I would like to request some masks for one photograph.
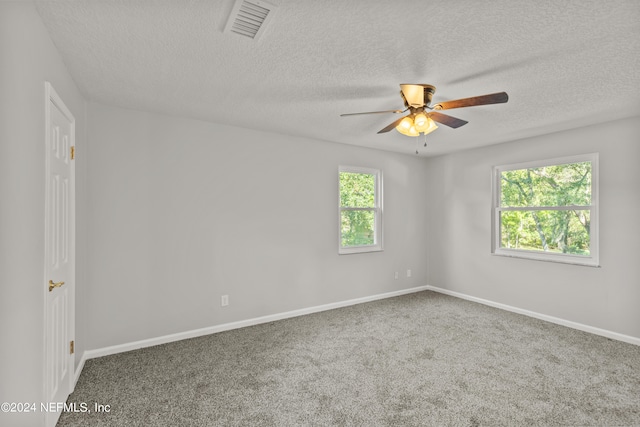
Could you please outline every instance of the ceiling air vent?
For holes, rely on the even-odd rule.
[[[257,40],[263,34],[267,24],[274,12],[275,6],[264,1],[258,0],[237,0],[231,12],[224,31],[239,34]]]

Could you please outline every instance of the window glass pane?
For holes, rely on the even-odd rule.
[[[500,216],[500,233],[501,239],[500,244],[502,248],[553,252],[587,256],[590,256],[590,210],[572,210],[563,210],[517,211],[501,211]]]
[[[571,205],[586,206],[591,205],[591,162],[578,163],[505,171],[500,173],[501,196],[500,205],[504,207],[551,206],[567,206]]]
[[[371,174],[344,172],[340,172],[340,199],[341,207],[375,207],[375,183],[376,179],[375,175]]]
[[[343,247],[367,245],[375,245],[375,211],[371,210],[366,210],[362,211],[341,211],[341,244]]]

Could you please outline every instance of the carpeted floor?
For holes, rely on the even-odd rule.
[[[87,362],[69,402],[86,403],[91,413],[62,413],[58,426],[470,426],[640,426],[640,347],[432,292],[427,291],[95,359]],[[110,412],[93,413],[94,403],[110,406]]]

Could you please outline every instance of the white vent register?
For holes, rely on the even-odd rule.
[[[237,0],[232,10],[226,25],[224,32],[231,32],[245,36],[256,40],[259,39],[264,32],[269,21],[274,14],[275,6],[267,2],[259,0]]]

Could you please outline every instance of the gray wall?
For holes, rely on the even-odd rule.
[[[423,285],[427,276],[425,160],[417,157],[241,129],[197,121],[89,104],[89,212],[90,246],[89,257],[90,285],[87,297],[87,349],[95,349],[180,332]],[[338,256],[337,172],[339,164],[382,168],[384,183],[384,252]],[[230,306],[220,308],[220,295],[229,294]],[[394,271],[404,272],[398,280],[393,279]],[[410,267],[413,277],[405,278]]]
[[[429,159],[426,166],[428,173],[429,220],[428,237],[429,262],[428,281],[430,285],[551,316],[639,338],[640,334],[640,220],[640,175],[637,170],[640,159],[640,118],[636,117],[584,128]],[[497,165],[551,158],[599,151],[600,193],[600,268],[491,256],[491,167]]]
[[[44,82],[49,80],[76,118],[76,143],[80,157],[85,150],[85,103],[59,56],[31,2],[0,2],[0,259],[0,402],[41,402],[43,393],[44,287],[44,195],[45,187]],[[84,221],[84,195],[86,191],[86,169],[77,163],[77,233],[78,269],[76,281],[86,286],[83,254],[86,250],[86,229]],[[15,426],[36,425],[43,414],[0,414],[0,425]],[[81,346],[76,354],[81,355],[83,350]]]

